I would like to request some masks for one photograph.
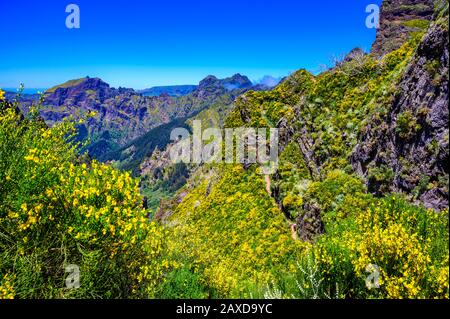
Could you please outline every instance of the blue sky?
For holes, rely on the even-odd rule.
[[[0,46],[0,87],[17,87],[22,81],[28,88],[47,88],[70,79],[87,76],[99,77],[116,87],[120,86],[140,89],[158,85],[195,84],[210,73],[223,78],[238,72],[256,81],[267,75],[279,77],[301,68],[317,72],[322,64],[329,64],[333,56],[340,56],[357,46],[369,50],[375,37],[375,30],[365,27],[366,5],[373,3],[380,4],[381,0],[225,0],[159,0],[109,0],[33,0],[11,1],[0,1],[0,29],[3,35]],[[68,29],[65,25],[66,16],[65,7],[71,3],[77,4],[80,9],[80,29]]]

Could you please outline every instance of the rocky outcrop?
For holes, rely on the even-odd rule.
[[[370,191],[376,194],[399,191],[409,194],[416,200],[422,203],[427,207],[439,210],[448,207],[449,147],[449,132],[448,128],[449,114],[448,104],[449,100],[448,89],[449,55],[448,15],[439,22],[432,25],[426,34],[401,79],[387,115],[380,117],[376,115],[368,124],[351,158],[352,165],[358,173],[366,178],[367,184]]]
[[[434,12],[434,0],[384,0],[381,8],[380,17],[380,24],[378,32],[377,30],[376,40],[373,45],[372,50],[373,55],[380,56],[397,49],[409,38],[410,33],[423,26],[423,21],[430,21]]]
[[[310,203],[306,203],[303,208],[303,212],[298,216],[296,224],[296,230],[299,238],[304,241],[312,242],[319,235],[324,233],[324,225],[321,219],[321,210],[315,205]]]

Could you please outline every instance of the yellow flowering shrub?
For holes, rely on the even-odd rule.
[[[380,269],[380,279],[379,283],[388,298],[400,298],[402,297],[415,298],[419,297],[421,282],[424,278],[426,270],[431,260],[429,256],[424,253],[416,235],[409,235],[401,225],[397,224],[392,224],[383,229],[375,226],[374,228],[362,233],[357,240],[357,244],[353,247],[357,254],[357,259],[353,261],[355,272],[363,277],[367,277],[366,270],[367,265],[372,264],[376,264]]]
[[[170,265],[161,255],[164,249],[163,240],[165,233],[161,227],[147,219],[148,212],[142,207],[142,199],[139,193],[138,182],[127,173],[120,172],[108,166],[78,155],[77,145],[73,143],[74,124],[67,121],[48,129],[32,112],[26,119],[11,105],[3,103],[0,114],[0,228],[3,234],[0,239],[0,258],[1,296],[16,296],[20,298],[37,297],[98,297],[102,298],[152,296],[156,286]],[[80,289],[67,289],[65,285],[65,267],[70,264],[77,265],[80,270]]]
[[[174,256],[182,254],[185,259],[193,264],[193,268],[202,275],[204,282],[217,291],[219,297],[249,297],[248,286],[264,286],[274,281],[281,272],[288,273],[296,268],[296,261],[305,244],[292,239],[288,223],[272,198],[267,195],[263,175],[258,175],[253,170],[246,171],[239,165],[223,167],[221,177],[213,186],[206,182],[202,183],[188,194],[175,210],[168,223],[171,234],[169,243],[171,252]]]
[[[14,299],[15,294],[14,289],[11,282],[11,276],[10,276],[7,274],[5,274],[0,282],[0,299]]]
[[[321,239],[315,250],[316,258],[319,262],[323,273],[329,283],[338,282],[343,286],[348,288],[347,294],[354,297],[399,298],[448,298],[449,285],[448,268],[448,257],[449,253],[448,242],[448,210],[439,213],[407,204],[405,200],[393,197],[388,197],[375,203],[366,211],[347,221],[345,227],[339,226]],[[367,270],[370,265],[376,265],[380,271],[377,283],[379,287],[368,289],[366,285],[366,280],[371,272]]]

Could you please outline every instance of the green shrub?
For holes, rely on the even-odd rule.
[[[407,140],[412,138],[421,128],[421,126],[417,121],[416,117],[413,115],[411,111],[408,110],[398,115],[396,125],[396,133],[402,138]]]
[[[172,272],[168,273],[167,277],[159,288],[156,297],[163,299],[204,299],[210,297],[209,289],[202,284],[200,275],[192,271],[186,267],[179,268],[175,269]]]
[[[382,164],[379,166],[369,168],[368,173],[368,179],[372,185],[370,191],[375,192],[381,194],[389,192],[390,185],[391,185],[395,177],[395,174],[392,168],[384,164]]]
[[[263,176],[256,173],[254,169],[244,170],[241,165],[225,165],[221,170],[220,178],[212,185],[206,180],[193,189],[176,208],[168,221],[170,233],[169,242],[170,252],[179,263],[184,264],[184,260],[189,260],[196,272],[201,275],[203,281],[216,291],[219,297],[250,297],[250,292],[256,290],[252,287],[264,286],[277,278],[280,273],[287,273],[295,269],[295,261],[304,246],[301,242],[293,240],[288,222],[266,190]]]
[[[371,196],[366,194],[366,189],[361,179],[339,170],[335,170],[328,173],[327,177],[323,181],[317,182],[313,182],[309,187],[304,196],[306,201],[313,202],[318,205],[322,211],[322,217],[327,227],[327,223],[335,223],[350,215],[356,214],[367,206],[370,202]]]
[[[411,20],[403,22],[403,26],[404,25],[410,28],[414,28],[416,29],[423,30],[427,29],[430,24],[431,23],[427,20],[423,19],[413,19],[415,20]]]

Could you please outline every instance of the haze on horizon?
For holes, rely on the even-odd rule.
[[[365,27],[366,5],[382,2],[370,0],[340,1],[324,0],[313,2],[285,0],[210,1],[194,0],[187,1],[175,0],[161,1],[119,0],[112,3],[105,0],[77,0],[73,1],[51,0],[34,1],[25,0],[20,2],[0,1],[0,28],[7,37],[3,38],[0,53],[0,87],[6,88],[17,87],[23,82],[27,88],[48,88],[71,79],[88,76],[101,78],[112,86],[142,89],[154,86],[196,84],[210,73],[222,79],[238,73],[248,76],[252,81],[257,82],[267,75],[279,78],[301,68],[317,73],[321,65],[328,64],[333,56],[341,56],[357,46],[368,51],[375,37],[375,30]],[[64,9],[70,3],[76,3],[80,9],[80,29],[69,29],[64,25],[67,14]]]

